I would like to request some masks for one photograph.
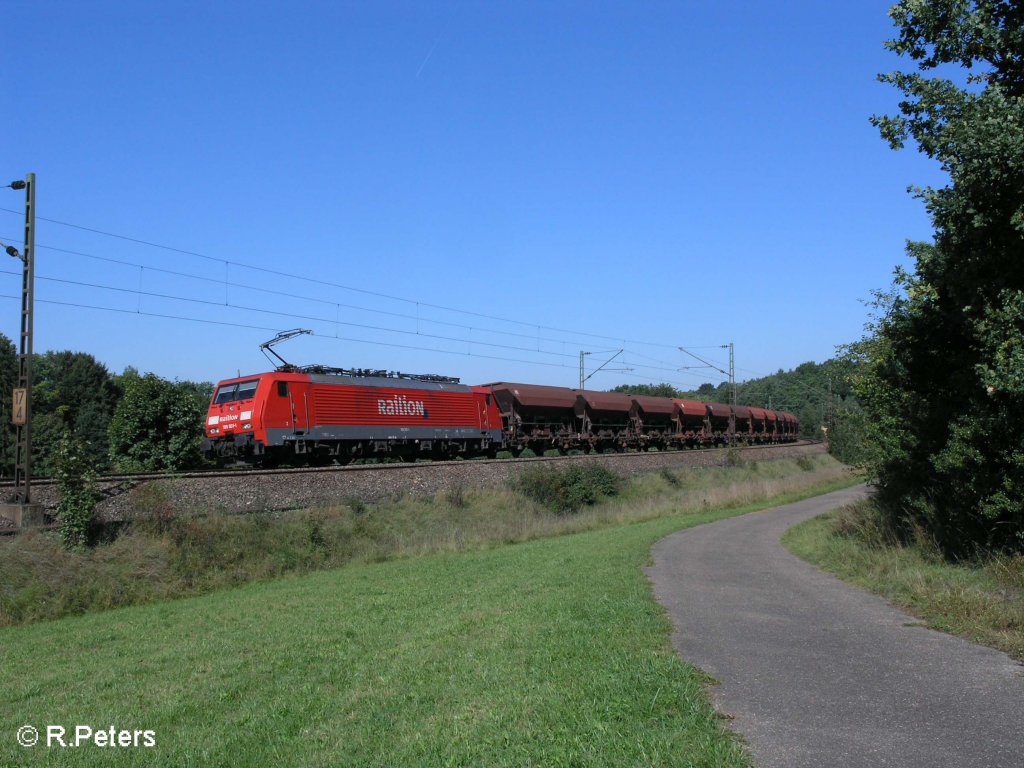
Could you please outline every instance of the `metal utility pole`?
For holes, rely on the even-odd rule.
[[[24,185],[26,196],[26,203],[23,263],[23,278],[18,385],[13,391],[12,419],[17,429],[17,437],[15,461],[15,490],[14,503],[24,505],[31,501],[31,410],[33,331],[34,285],[35,198],[36,184],[34,173],[28,173]]]
[[[728,345],[729,351],[729,376],[731,391],[731,404],[736,407],[737,404],[737,389],[735,376],[734,353],[734,343],[730,342]]]
[[[588,352],[580,351],[579,368],[579,389],[583,391],[585,380],[585,356],[592,353]]]
[[[13,497],[0,506],[0,513],[13,520],[16,527],[41,522],[41,505],[31,503],[31,421],[34,287],[35,209],[35,173],[29,173],[24,181],[15,181],[6,186],[16,190],[26,189],[24,249],[22,254],[13,246],[5,245],[4,249],[9,255],[19,259],[23,265],[22,306],[21,311],[19,368],[16,385],[12,393],[12,407],[11,420],[16,429],[16,442],[14,488]]]
[[[830,430],[834,430],[835,424],[835,397],[833,392],[832,379],[828,378],[828,412],[827,423]]]

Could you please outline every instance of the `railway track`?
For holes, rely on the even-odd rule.
[[[238,514],[308,509],[355,500],[369,505],[404,493],[433,494],[455,488],[500,486],[531,465],[593,460],[624,476],[650,473],[663,469],[713,467],[732,463],[721,447],[672,451],[431,462],[416,462],[297,468],[212,470],[182,473],[120,473],[98,477],[97,487],[102,497],[95,510],[100,524],[118,523],[148,515],[172,516],[215,513]],[[742,447],[746,461],[768,461],[822,451],[820,441],[798,441],[793,443]],[[58,495],[53,479],[43,479],[33,484],[32,501],[42,505],[46,518],[52,523],[57,513]],[[29,528],[10,528],[6,519],[0,519],[0,535],[5,536]],[[151,481],[167,481],[156,486]]]
[[[265,469],[246,467],[226,469],[195,470],[184,472],[160,472],[117,474],[105,474],[97,477],[97,482],[105,484],[131,483],[167,479],[237,478],[262,476],[372,471],[396,471],[437,467],[519,463],[568,462],[617,456],[646,457],[660,457],[673,454],[703,453],[724,450],[724,447],[714,447],[655,452],[617,453],[494,459],[479,458],[449,461],[436,461],[424,460],[409,462],[394,462],[367,464],[332,465],[321,467],[294,467]],[[779,443],[739,447],[746,452],[789,446],[794,447],[819,444],[817,440],[799,440],[791,443]],[[57,481],[52,478],[33,478],[32,486],[53,486]],[[0,489],[13,487],[13,480],[0,480]]]

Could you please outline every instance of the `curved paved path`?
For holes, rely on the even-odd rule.
[[[673,643],[683,657],[721,682],[711,690],[717,708],[733,717],[732,725],[748,742],[759,767],[888,766],[1022,768],[1024,759],[1024,668],[1004,654],[918,625],[915,619],[878,598],[844,583],[789,554],[778,541],[789,526],[865,495],[863,486],[756,513],[682,531],[666,538],[653,547],[654,565],[647,570],[659,601],[667,608],[674,626]]]

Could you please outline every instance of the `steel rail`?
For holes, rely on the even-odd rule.
[[[683,454],[724,450],[730,446],[719,446],[707,448],[693,448],[670,451],[648,451],[605,453],[586,453],[574,455],[495,459],[479,458],[437,461],[426,460],[362,464],[331,465],[320,467],[259,468],[241,467],[230,469],[221,468],[180,472],[160,472],[113,474],[96,476],[96,483],[138,482],[153,480],[201,479],[212,478],[323,473],[349,471],[395,471],[436,467],[465,466],[467,462],[481,465],[526,462],[560,462],[578,460],[590,460],[607,457],[646,456],[653,457],[676,453]],[[736,446],[742,450],[763,449],[787,446],[791,447],[818,444],[822,441],[806,439],[788,443],[773,443],[757,445]],[[33,484],[44,486],[56,484],[54,478],[33,478]],[[0,480],[0,488],[13,487],[14,480]]]

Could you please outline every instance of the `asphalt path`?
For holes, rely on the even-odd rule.
[[[928,628],[880,598],[848,585],[789,554],[778,541],[788,527],[863,496],[866,489],[859,487],[675,533],[655,545],[649,574],[657,597],[673,619],[673,643],[683,658],[720,681],[710,689],[715,705],[750,746],[756,765],[766,768],[857,766],[1020,768],[1024,765],[1024,667],[1004,654]]]

